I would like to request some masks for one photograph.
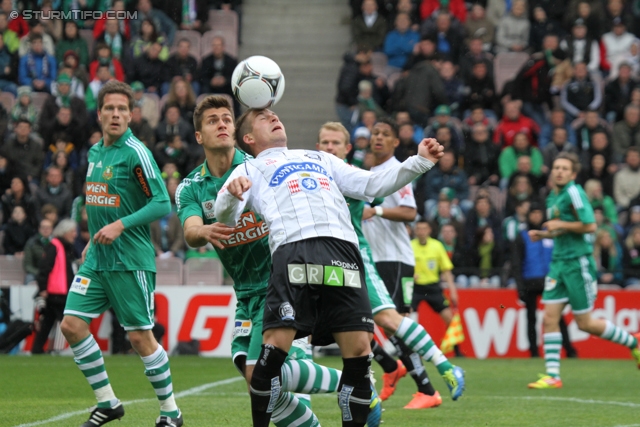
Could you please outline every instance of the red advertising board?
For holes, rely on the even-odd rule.
[[[529,357],[527,331],[526,311],[515,290],[503,289],[459,289],[459,309],[466,339],[461,345],[461,349],[466,356],[483,359],[489,357]],[[599,291],[592,316],[606,319],[631,333],[637,333],[640,329],[640,291]],[[589,335],[579,330],[569,310],[565,310],[565,315],[571,340],[581,358],[630,358],[629,350],[622,346]],[[445,332],[445,325],[439,316],[424,302],[418,309],[419,321],[427,330],[437,344],[441,342]],[[542,305],[539,305],[537,316],[538,344],[540,344],[542,325]]]

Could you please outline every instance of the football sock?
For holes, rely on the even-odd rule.
[[[302,399],[292,393],[281,393],[275,405],[273,412],[271,421],[278,427],[300,426],[301,427],[319,427],[320,423],[315,415],[311,410],[309,405],[305,403]]]
[[[435,390],[430,382],[426,371],[423,366],[422,361],[419,355],[411,350],[407,345],[396,337],[391,337],[390,339],[397,349],[401,360],[416,384],[419,392],[426,394],[431,396],[435,394]]]
[[[152,355],[141,357],[145,367],[145,374],[152,385],[159,401],[161,414],[167,416],[174,418],[179,416],[179,411],[175,402],[175,398],[173,394],[173,388],[169,360],[166,352],[162,346],[159,344],[157,349]]]
[[[101,351],[92,335],[88,337],[76,344],[71,346],[74,356],[74,361],[82,372],[93,390],[98,403],[97,406],[101,408],[110,408],[116,405],[118,401],[113,391],[105,368],[104,361]]]
[[[382,368],[385,373],[390,373],[395,371],[398,369],[398,365],[395,359],[390,356],[375,340],[371,340],[371,345],[372,351],[374,355],[374,359]]]
[[[252,410],[253,427],[268,427],[271,417],[281,393],[281,380],[280,376],[282,367],[287,357],[287,352],[270,344],[263,344],[260,355],[254,369],[250,385],[251,406]]]
[[[287,360],[281,369],[282,385],[282,390],[298,393],[304,393],[311,394],[336,392],[338,387],[341,371],[323,366],[319,365],[312,361],[304,360]]]
[[[607,320],[606,325],[605,331],[602,333],[601,338],[623,345],[632,349],[636,348],[638,346],[638,342],[635,337],[624,330],[616,326],[611,322]]]
[[[448,371],[453,368],[453,366],[432,339],[423,326],[407,317],[404,317],[394,335],[397,337],[415,352],[419,354],[423,359],[434,364],[442,376]]]
[[[560,352],[562,345],[562,334],[559,332],[543,333],[544,352],[545,360],[546,374],[554,378],[560,378]]]
[[[342,413],[342,427],[364,427],[370,410],[370,406],[372,395],[370,377],[370,368],[373,355],[365,356],[350,358],[343,358],[343,373],[339,382],[338,403]]]

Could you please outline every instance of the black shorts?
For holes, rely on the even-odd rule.
[[[421,301],[427,302],[432,309],[437,313],[439,313],[449,307],[449,301],[444,296],[443,291],[439,283],[434,284],[424,285],[414,285],[413,292],[412,302],[411,306],[414,311],[417,311],[418,306]]]
[[[413,281],[414,271],[414,267],[400,262],[385,262],[376,262],[376,268],[386,287],[399,313],[406,313],[410,312],[410,306],[405,302],[403,284],[404,281]]]
[[[352,243],[335,238],[321,237],[284,244],[275,251],[272,257],[272,269],[265,301],[263,331],[274,328],[291,327],[297,330],[296,339],[313,334],[312,340],[313,345],[327,345],[334,342],[332,334],[337,332],[356,331],[373,332],[374,323],[366,286],[363,263],[358,248]]]

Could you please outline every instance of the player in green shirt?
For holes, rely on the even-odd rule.
[[[528,384],[529,388],[538,389],[561,388],[562,384],[560,377],[560,352],[562,341],[559,323],[563,310],[567,304],[571,305],[575,320],[580,330],[630,348],[640,369],[639,333],[634,336],[605,319],[593,318],[591,314],[597,293],[597,278],[595,262],[593,256],[593,237],[596,227],[593,210],[582,187],[574,182],[580,168],[580,162],[577,154],[562,152],[554,160],[551,172],[551,179],[554,187],[547,199],[547,222],[542,226],[547,230],[532,230],[528,232],[532,241],[538,241],[545,238],[554,238],[554,245],[550,270],[546,278],[542,299],[544,305],[544,332],[543,336],[546,372],[538,381]]]
[[[397,349],[402,362],[397,362],[389,355],[373,340],[371,344],[375,359],[384,370],[383,385],[380,396],[384,401],[393,394],[398,381],[409,371],[419,389],[405,409],[424,409],[439,406],[443,400],[431,384],[419,358],[432,362],[441,374],[450,390],[453,400],[457,400],[463,393],[465,386],[463,370],[451,364],[446,357],[435,344],[425,329],[419,324],[408,317],[402,316],[398,311],[383,281],[377,272],[369,244],[364,236],[362,228],[362,220],[366,202],[358,200],[346,198],[351,216],[351,221],[357,234],[361,254],[365,268],[365,278],[374,320],[377,325],[384,329]],[[333,154],[344,161],[352,147],[348,131],[339,122],[327,122],[320,128],[316,149]],[[386,215],[392,215],[388,208]]]
[[[215,95],[206,98],[196,108],[193,116],[197,142],[204,147],[206,161],[187,176],[178,188],[176,195],[178,214],[183,224],[185,239],[190,246],[197,247],[210,243],[214,246],[224,267],[233,279],[237,302],[232,350],[232,360],[249,385],[255,364],[261,351],[262,339],[262,323],[266,291],[271,269],[271,255],[268,242],[268,227],[257,214],[246,210],[235,229],[217,222],[214,215],[214,208],[217,195],[231,173],[250,156],[235,148],[235,127],[232,107],[225,97]],[[310,360],[309,348],[305,341],[296,339],[282,370],[282,390],[303,393],[335,392],[340,378],[340,371],[320,366]],[[309,397],[291,393],[281,393],[273,408],[272,421],[278,426],[298,425],[302,427],[311,427],[319,425],[317,418],[311,411]],[[375,422],[370,422],[369,426],[377,426]]]
[[[86,178],[86,207],[91,240],[83,252],[83,263],[73,280],[68,296],[61,328],[74,353],[75,361],[92,388],[98,402],[89,419],[82,427],[100,426],[124,416],[124,408],[113,392],[105,368],[102,354],[93,336],[89,331],[89,323],[112,306],[133,347],[141,357],[145,367],[145,373],[152,385],[160,402],[160,415],[156,421],[156,427],[175,427],[184,425],[182,415],[175,403],[169,360],[165,351],[154,338],[151,330],[154,324],[155,254],[150,237],[149,223],[167,214],[171,210],[170,200],[157,165],[148,149],[134,136],[128,127],[133,106],[133,92],[128,85],[116,81],[105,84],[98,94],[98,118],[102,126],[104,138],[90,149],[88,156],[89,165]]]

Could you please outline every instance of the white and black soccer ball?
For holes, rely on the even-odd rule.
[[[282,97],[285,87],[285,80],[280,68],[276,62],[269,58],[264,56],[251,56],[238,64],[232,75],[232,88],[235,98],[243,105],[250,108],[268,108],[276,104]]]

